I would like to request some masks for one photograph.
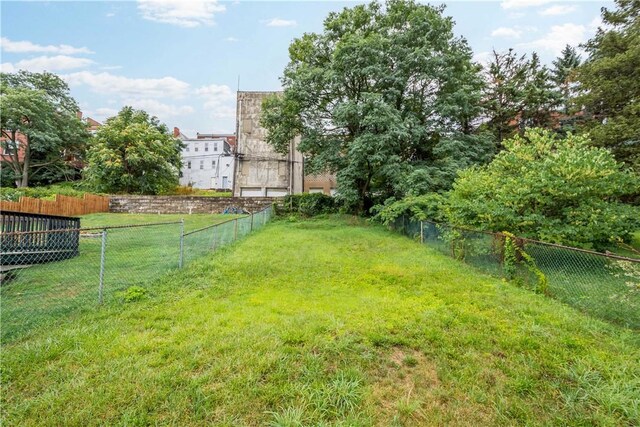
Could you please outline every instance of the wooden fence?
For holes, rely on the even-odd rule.
[[[0,211],[8,211],[52,215],[73,216],[101,212],[109,212],[109,198],[86,193],[82,198],[57,195],[54,201],[40,199],[28,197],[21,197],[18,202],[4,201],[0,201]]]

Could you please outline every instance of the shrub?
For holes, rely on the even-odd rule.
[[[431,193],[421,196],[409,196],[400,200],[390,199],[386,201],[384,205],[374,207],[373,212],[377,214],[373,217],[385,225],[389,225],[397,219],[403,216],[419,221],[430,220],[441,222],[445,220],[445,215],[444,210],[446,203],[446,199],[443,195],[436,193]]]
[[[587,138],[570,134],[563,140],[548,131],[536,129],[526,131],[524,138],[519,137],[503,142],[506,148],[488,165],[465,170],[460,173],[448,197],[447,208],[448,221],[453,224],[493,231],[508,231],[519,236],[575,246],[600,249],[612,241],[619,240],[628,241],[633,233],[640,225],[640,213],[637,207],[621,203],[625,196],[637,193],[640,188],[640,180],[632,172],[622,169],[622,165],[617,163],[609,151],[591,146]]]
[[[83,187],[82,183],[70,183],[63,183],[42,187],[30,187],[14,188],[6,187],[0,188],[0,199],[10,201],[18,201],[20,197],[24,196],[28,197],[44,199],[53,199],[57,194],[74,197],[82,197],[87,191],[81,187]]]
[[[289,195],[284,198],[282,207],[279,207],[278,212],[280,214],[299,214],[303,216],[308,217],[324,214],[335,213],[338,211],[338,207],[333,197],[320,193],[305,193],[301,194]]]

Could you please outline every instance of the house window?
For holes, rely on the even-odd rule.
[[[209,150],[209,144],[207,143],[205,143],[205,150],[203,151],[208,152]]]
[[[198,146],[198,145],[194,143],[194,151],[197,152],[199,151]]]
[[[188,161],[187,164],[187,169],[191,169],[191,161]]]
[[[3,142],[2,145],[2,154],[4,155],[8,155],[12,154],[10,149],[9,147],[9,143],[7,142]]]
[[[216,164],[216,161],[214,160],[212,160],[212,168],[215,168]]]
[[[187,152],[191,151],[190,150],[188,142],[186,145],[185,143],[185,151]]]
[[[204,160],[201,160],[200,163],[200,169],[203,170],[204,168]]]
[[[218,145],[216,141],[214,144],[214,151],[217,152],[218,150]]]

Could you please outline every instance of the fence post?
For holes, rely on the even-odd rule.
[[[251,213],[251,224],[250,231],[253,231],[254,215],[255,214]]]
[[[237,240],[238,224],[238,218],[236,218],[234,222],[234,241]]]
[[[181,219],[180,224],[180,242],[179,263],[179,268],[183,268],[184,245],[184,219]]]
[[[423,221],[420,221],[420,240],[423,245],[424,242],[423,225]]]
[[[263,212],[262,216],[263,218],[263,226],[266,225],[267,217],[268,208],[266,209],[264,209]]]
[[[99,304],[103,304],[104,273],[105,269],[105,257],[106,249],[107,233],[107,229],[103,229],[101,239],[101,256],[100,261],[99,284]]]
[[[217,228],[219,227],[215,226],[213,228],[213,233],[212,250],[215,251],[216,244],[217,230]]]

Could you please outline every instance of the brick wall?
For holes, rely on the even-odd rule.
[[[229,197],[209,197],[187,196],[111,196],[109,208],[110,212],[127,213],[222,213],[227,207],[235,207],[242,208],[250,212],[256,212],[265,208],[272,204],[277,199],[264,197],[249,198]]]

